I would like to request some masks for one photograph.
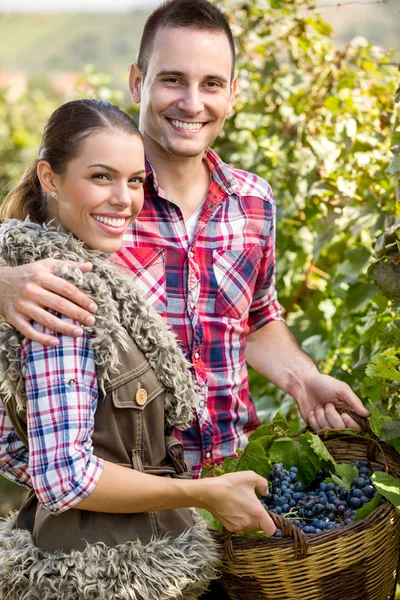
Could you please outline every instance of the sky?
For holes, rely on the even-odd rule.
[[[162,2],[159,0],[0,0],[0,11],[15,12],[53,12],[58,11],[67,12],[72,11],[105,12],[111,12],[128,11],[142,8],[153,8]]]

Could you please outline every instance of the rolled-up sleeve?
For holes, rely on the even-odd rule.
[[[17,435],[7,414],[2,403],[0,401],[0,474],[11,481],[20,485],[31,488],[32,484],[28,469],[29,452]]]
[[[70,509],[91,493],[97,484],[105,462],[93,454],[92,436],[94,425],[94,417],[98,399],[98,391],[94,357],[87,333],[81,338],[74,338],[58,334],[59,345],[55,347],[46,347],[25,338],[22,347],[22,366],[25,379],[27,402],[27,428],[29,444],[29,471],[36,494],[40,503],[51,512],[57,513]],[[38,331],[55,334],[37,324],[33,325]],[[57,314],[60,318],[71,323],[70,319]]]

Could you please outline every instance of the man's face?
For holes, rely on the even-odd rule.
[[[226,116],[231,111],[236,89],[236,79],[231,83],[232,55],[228,39],[223,33],[210,32],[187,28],[160,28],[156,34],[144,81],[137,65],[132,65],[130,81],[131,92],[134,102],[141,102],[140,119],[140,128],[144,137],[146,151],[151,155],[154,151],[158,155],[166,153],[181,157],[195,157],[201,154],[208,145],[212,143],[222,130]]]

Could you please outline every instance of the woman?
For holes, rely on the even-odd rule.
[[[125,599],[152,600],[188,598],[201,593],[216,574],[217,548],[191,506],[207,508],[231,531],[260,528],[272,535],[276,529],[254,494],[254,488],[266,494],[266,481],[251,472],[193,481],[180,443],[170,435],[173,427],[189,427],[196,396],[190,372],[171,332],[140,296],[128,279],[101,255],[115,252],[121,245],[124,232],[142,207],[145,171],[142,139],[132,119],[110,103],[81,99],[61,106],[50,118],[44,131],[39,158],[29,167],[18,186],[7,197],[1,209],[0,217],[14,219],[1,226],[0,262],[12,267],[49,257],[94,265],[91,272],[63,268],[61,275],[91,295],[98,306],[95,323],[88,326],[82,339],[59,335],[58,347],[45,347],[22,337],[13,327],[3,323],[0,330],[1,399],[4,413],[0,421],[0,469],[7,475],[32,488],[18,515],[12,515],[0,525],[0,598],[55,600],[88,599]],[[19,456],[11,467],[2,459],[5,455]]]

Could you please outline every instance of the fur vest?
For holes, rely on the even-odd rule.
[[[137,539],[111,547],[102,543],[88,544],[83,551],[58,552],[50,553],[35,547],[30,531],[16,527],[16,515],[12,514],[0,523],[0,596],[14,600],[110,600],[174,600],[190,598],[195,594],[201,593],[215,576],[218,557],[217,549],[204,524],[193,511],[194,524],[176,537],[153,536],[150,542],[144,543]],[[93,270],[85,274],[65,266],[57,273],[91,296],[98,306],[95,326],[88,327],[95,356],[99,387],[103,394],[118,371],[120,348],[127,350],[126,333],[136,343],[165,389],[165,425],[167,430],[173,427],[184,428],[189,427],[196,398],[196,391],[186,360],[178,347],[174,336],[162,319],[148,306],[127,276],[122,274],[96,252],[87,249],[83,243],[53,227],[42,227],[29,221],[21,222],[13,220],[0,227],[0,265],[16,266],[47,258],[93,263]],[[23,338],[11,325],[0,323],[0,371],[1,375],[0,396],[5,406],[10,403],[23,423],[26,413],[25,388],[20,366],[20,345]],[[23,429],[16,431],[27,445]]]

